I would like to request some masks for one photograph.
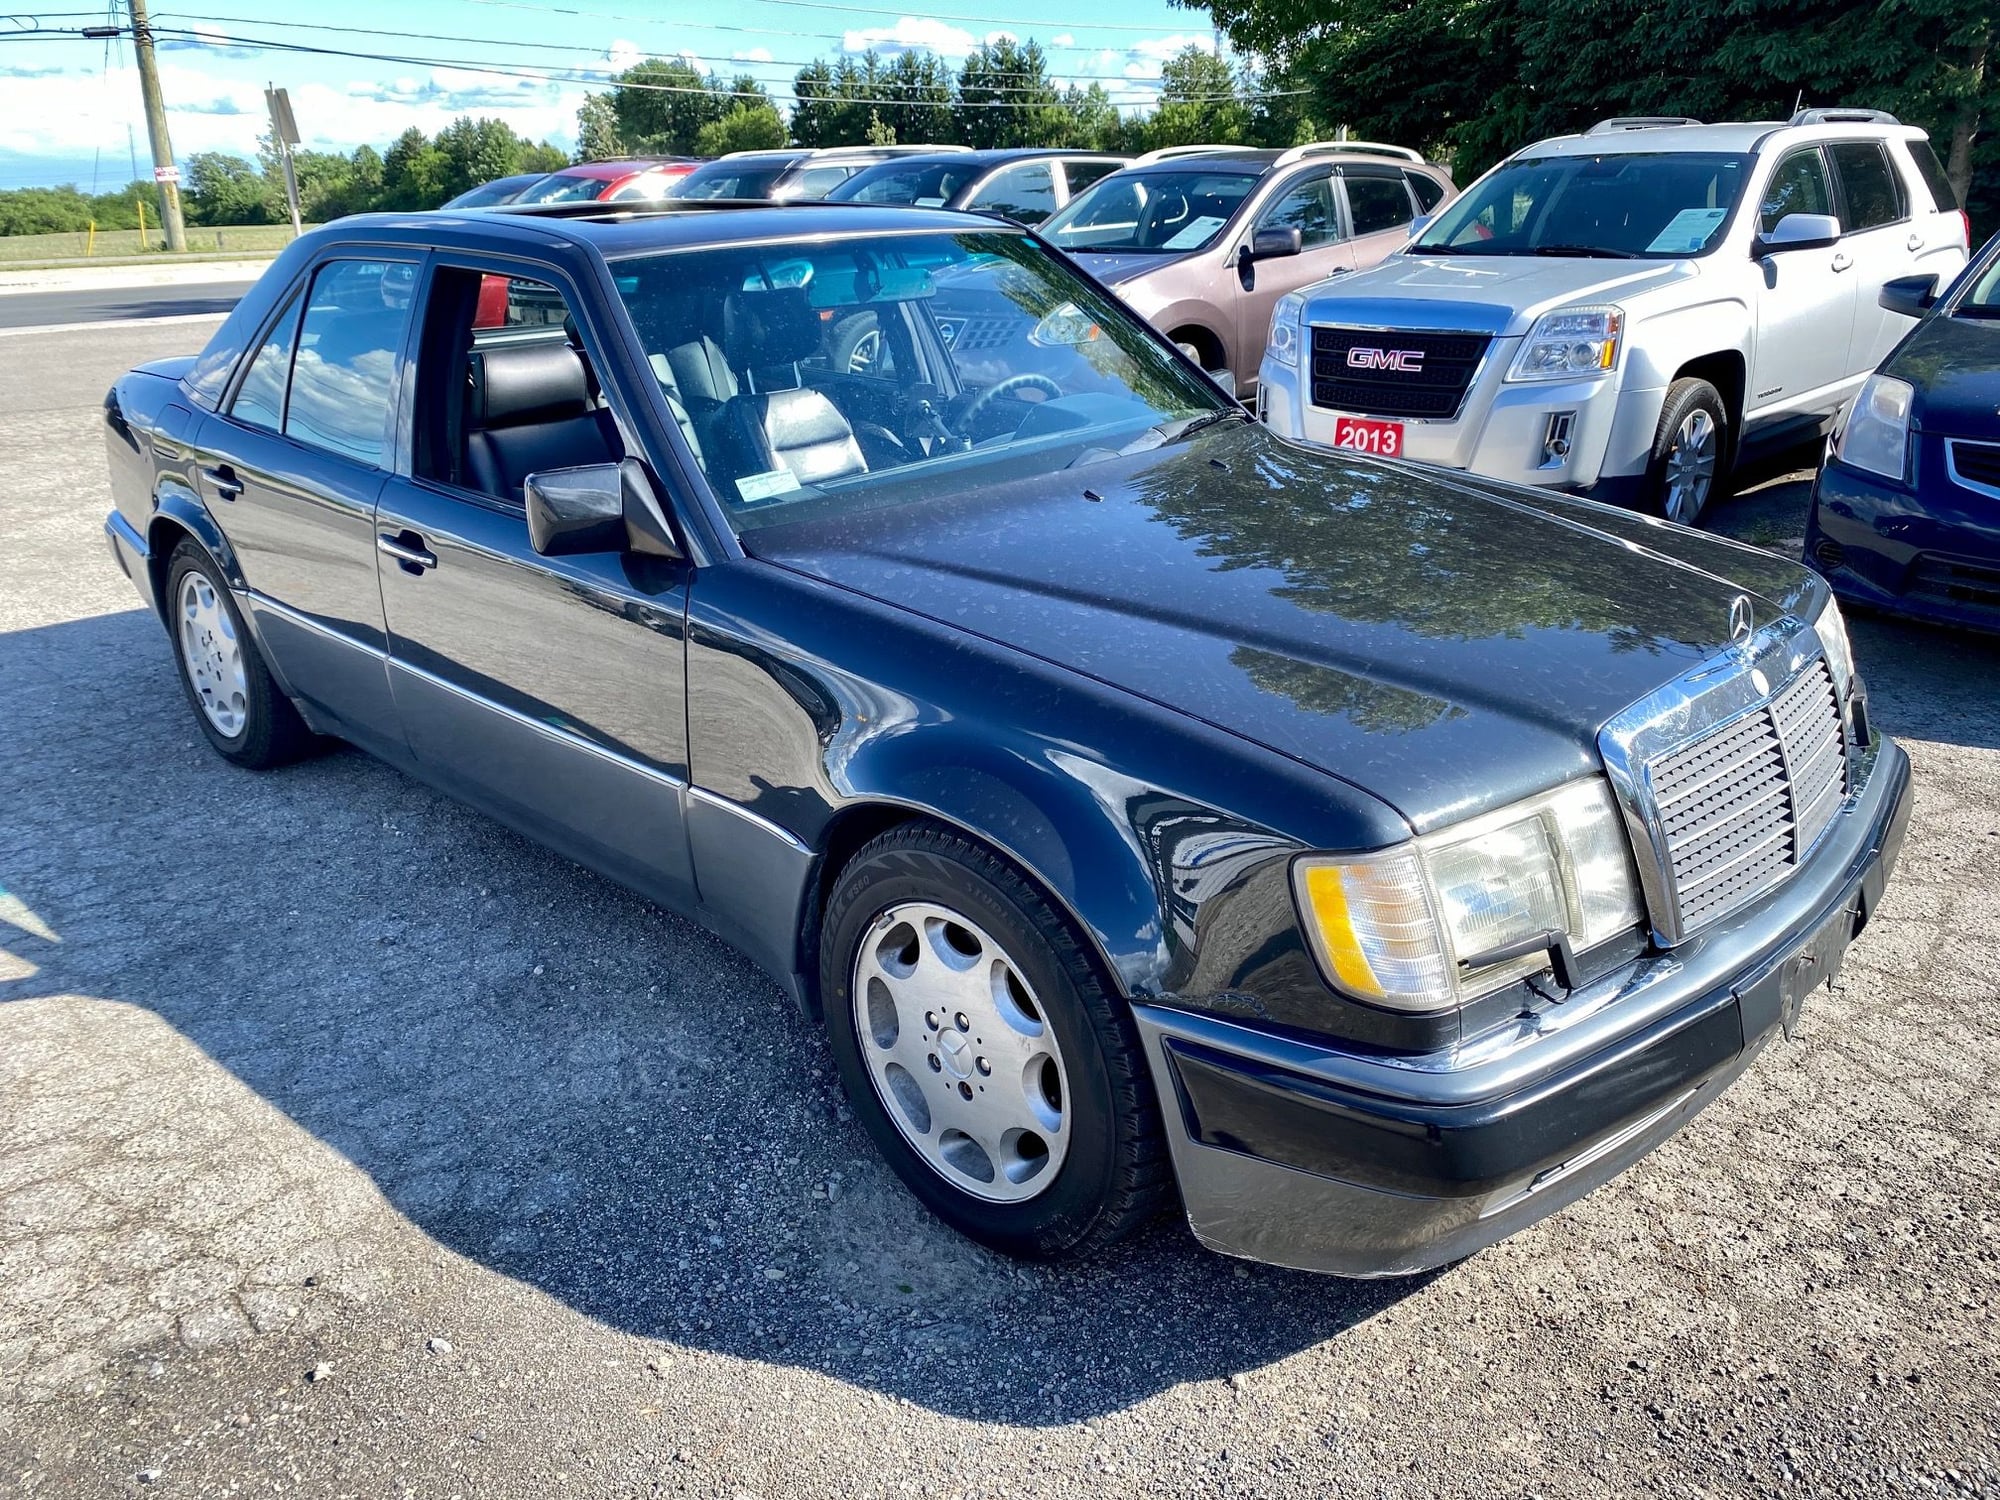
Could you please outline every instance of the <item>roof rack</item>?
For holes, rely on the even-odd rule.
[[[1326,141],[1295,146],[1282,152],[1273,166],[1282,167],[1314,156],[1345,153],[1388,156],[1422,164],[1424,159],[1421,153],[1404,146],[1368,141]]]
[[[1828,124],[1857,123],[1899,125],[1903,123],[1893,114],[1886,111],[1865,108],[1813,107],[1798,110],[1787,122],[1788,127]]]
[[[1165,147],[1146,152],[1133,159],[1131,165],[1135,166],[1203,154],[1241,151],[1249,148],[1238,145],[1216,144],[1192,144]]]
[[[1593,136],[1629,131],[1699,125],[1704,122],[1692,117],[1680,116],[1640,116],[1636,117],[1611,117],[1596,123],[1586,133]]]
[[[965,145],[912,143],[884,145],[850,145],[815,149],[810,154],[816,157],[833,157],[862,154],[892,156],[925,155],[943,153],[965,153],[973,149]]]

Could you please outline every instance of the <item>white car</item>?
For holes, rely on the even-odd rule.
[[[1945,285],[1967,261],[1969,227],[1924,132],[1877,111],[1812,109],[1782,124],[1715,124],[1660,118],[1606,120],[1586,134],[1540,141],[1491,169],[1379,267],[1307,286],[1277,303],[1259,375],[1259,412],[1278,433],[1317,443],[1419,460],[1529,485],[1559,486],[1694,524],[1723,475],[1747,447],[1803,441],[1827,426],[1910,324],[1876,300],[1888,280],[1933,271]]]

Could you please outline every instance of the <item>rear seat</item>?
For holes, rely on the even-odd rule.
[[[521,503],[525,478],[535,471],[617,461],[624,451],[612,413],[594,405],[588,371],[579,352],[567,344],[540,343],[498,347],[473,352],[469,357],[465,450],[467,477],[470,487],[499,498]]]

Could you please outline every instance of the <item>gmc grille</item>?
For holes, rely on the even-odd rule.
[[[1456,416],[1491,340],[1483,334],[1367,330],[1316,326],[1311,329],[1311,398],[1314,405],[1347,413],[1374,417],[1451,419]],[[1358,366],[1348,358],[1354,350],[1368,351],[1369,366]],[[1405,355],[1397,362],[1373,356]]]
[[[1847,791],[1847,749],[1830,672],[1820,658],[1762,704],[1646,763],[1656,814],[1653,834],[1671,883],[1683,933],[1690,933],[1777,886],[1799,865],[1830,824]]]

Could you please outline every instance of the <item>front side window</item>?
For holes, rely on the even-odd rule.
[[[1292,186],[1267,210],[1259,222],[1259,228],[1298,228],[1301,232],[1302,248],[1306,250],[1335,241],[1339,238],[1338,222],[1334,207],[1330,174],[1322,174]]]
[[[289,380],[299,318],[299,298],[294,295],[272,327],[248,367],[229,411],[233,420],[274,433],[283,431],[284,401]]]
[[[1833,211],[1832,195],[1820,153],[1815,148],[1796,152],[1782,160],[1772,174],[1759,210],[1760,233],[1769,234],[1784,217],[1791,214],[1831,215]]]
[[[781,160],[756,163],[737,161],[719,161],[697,168],[669,187],[668,196],[683,199],[759,199],[768,197],[791,163]]]
[[[1707,253],[1715,247],[1744,188],[1752,158],[1742,154],[1701,152],[1638,152],[1595,155],[1561,154],[1517,159],[1495,170],[1446,207],[1412,245],[1412,253],[1451,255],[1520,255],[1673,259]]]
[[[605,184],[604,178],[589,175],[566,173],[556,173],[529,187],[516,202],[527,205],[572,202],[596,201]]]
[[[1179,170],[1107,176],[1043,223],[1043,234],[1070,253],[1115,252],[1175,253],[1202,250],[1217,239],[1258,182],[1256,171]]]
[[[968,182],[969,170],[962,165],[931,163],[899,164],[877,167],[846,179],[828,194],[829,201],[837,201],[905,206],[941,207]]]
[[[968,209],[1001,214],[1020,223],[1035,224],[1048,217],[1056,208],[1054,175],[1051,162],[1039,161],[1012,167],[998,174],[981,188],[974,200],[966,205]]]
[[[1894,223],[1905,217],[1900,185],[1881,146],[1869,141],[1836,143],[1828,148],[1842,188],[1842,231],[1855,232]]]
[[[612,263],[622,302],[696,462],[738,528],[748,531],[807,514],[898,504],[1053,470],[1176,439],[1182,424],[1231,407],[1105,293],[1023,234],[991,232],[887,234],[815,244],[756,245],[640,255]]]
[[[1360,173],[1349,170],[1342,173],[1355,236],[1364,236],[1404,228],[1414,217],[1412,203],[1400,174]]]
[[[397,367],[412,302],[416,267],[402,262],[339,260],[324,264],[315,276],[301,325],[284,423],[286,436],[366,465],[384,466]]]
[[[778,188],[777,197],[810,201],[823,199],[838,186],[861,169],[858,165],[817,165],[803,168]]]
[[[1062,165],[1070,196],[1075,196],[1125,164],[1116,161],[1069,160]]]
[[[2000,253],[1991,253],[1983,266],[1977,267],[1970,273],[1970,286],[1954,307],[1954,316],[1987,320],[2000,320]]]

